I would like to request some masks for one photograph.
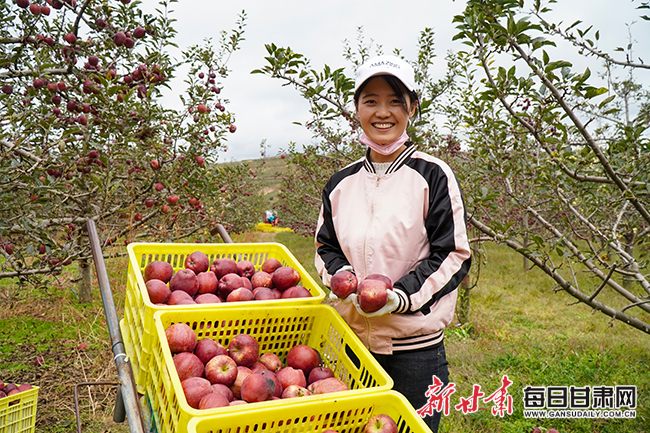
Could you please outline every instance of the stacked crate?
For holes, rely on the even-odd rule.
[[[133,367],[139,392],[143,394],[144,412],[151,430],[159,433],[302,432],[323,432],[328,429],[349,432],[362,432],[364,424],[375,414],[386,413],[397,421],[400,433],[427,432],[427,428],[403,396],[391,390],[393,381],[334,309],[322,303],[326,295],[284,245],[274,243],[249,244],[129,244],[129,265],[124,317],[121,323],[124,342]],[[175,323],[187,323],[195,332],[198,339],[211,338],[226,347],[232,338],[239,333],[249,334],[259,342],[261,354],[271,352],[279,356],[285,365],[287,352],[299,343],[309,346],[320,352],[323,365],[330,368],[348,387],[347,391],[201,410],[193,408],[187,403],[165,334],[165,329]],[[149,301],[142,270],[155,259],[170,262],[175,272],[184,266],[185,257],[197,250],[204,252],[211,262],[218,258],[227,257],[236,261],[247,260],[253,262],[257,271],[266,259],[273,258],[297,270],[301,276],[301,284],[309,290],[313,297],[275,300],[175,306],[154,305]]]

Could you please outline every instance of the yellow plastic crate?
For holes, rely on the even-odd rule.
[[[392,391],[385,391],[380,393],[355,396],[343,396],[335,399],[323,401],[306,401],[297,404],[271,408],[267,407],[251,413],[238,412],[223,416],[218,415],[191,419],[188,425],[188,433],[242,433],[246,432],[265,433],[319,433],[329,429],[344,433],[362,433],[365,425],[372,416],[380,414],[387,414],[396,422],[399,433],[431,433],[430,429],[417,414],[415,410],[402,394]]]
[[[0,398],[0,433],[21,433],[34,432],[37,408],[38,392],[39,386],[32,389],[16,394],[2,398]]]
[[[121,323],[121,331],[133,369],[135,381],[139,392],[143,393],[149,377],[147,365],[151,352],[152,340],[155,335],[153,314],[158,311],[190,310],[206,308],[230,308],[234,303],[169,306],[159,306],[150,302],[143,276],[144,269],[149,262],[160,260],[169,262],[175,271],[184,268],[185,257],[195,251],[200,250],[207,255],[211,263],[218,258],[230,258],[236,261],[250,260],[258,271],[266,259],[275,258],[285,266],[293,267],[300,273],[302,285],[310,291],[313,297],[259,301],[248,301],[246,305],[266,306],[320,304],[325,297],[325,293],[288,249],[284,245],[277,243],[202,244],[193,243],[181,244],[131,243],[127,248],[129,259],[123,323]]]
[[[154,316],[158,339],[150,361],[151,379],[146,388],[146,393],[151,409],[151,417],[158,433],[186,433],[189,420],[197,417],[219,415],[229,417],[234,413],[245,412],[256,420],[258,411],[300,404],[307,401],[333,401],[344,396],[352,396],[391,390],[393,381],[334,309],[325,305],[306,305],[302,306],[277,306],[273,308],[256,307],[185,311],[173,311],[157,312]],[[260,353],[272,352],[278,355],[286,366],[287,352],[296,345],[304,344],[319,350],[324,365],[332,369],[337,377],[346,383],[351,390],[346,391],[298,398],[266,401],[252,404],[203,410],[197,410],[187,404],[164,332],[167,327],[178,322],[185,322],[194,329],[199,339],[211,338],[227,346],[231,338],[240,333],[246,333],[256,338],[260,345]]]

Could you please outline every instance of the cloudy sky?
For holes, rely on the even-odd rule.
[[[326,64],[334,68],[348,67],[342,55],[345,39],[356,44],[357,30],[361,26],[366,40],[382,46],[385,53],[389,53],[395,48],[400,48],[407,59],[415,58],[419,33],[427,26],[435,31],[435,45],[440,74],[444,73],[444,58],[447,51],[462,49],[460,43],[451,40],[455,33],[452,18],[463,11],[465,2],[460,0],[415,0],[401,3],[382,0],[368,1],[331,0],[315,2],[300,0],[242,0],[218,1],[181,0],[172,5],[178,33],[177,44],[182,48],[201,43],[206,37],[218,41],[222,30],[234,29],[238,14],[245,10],[247,16],[244,40],[239,51],[234,53],[228,65],[231,72],[227,79],[221,81],[224,86],[222,95],[231,101],[228,107],[236,116],[237,132],[228,136],[228,151],[219,156],[220,161],[240,160],[260,157],[260,143],[266,139],[267,155],[276,155],[292,141],[299,144],[310,142],[311,136],[305,129],[291,122],[309,120],[308,105],[293,88],[282,86],[282,82],[261,74],[251,75],[250,71],[265,66],[265,44],[273,43],[281,47],[289,47],[309,58],[314,69],[319,70]],[[600,47],[608,50],[628,43],[628,24],[637,21],[631,27],[634,41],[650,41],[650,23],[639,18],[639,0],[559,0],[560,4],[552,5],[555,17],[568,25],[577,20],[592,23],[600,32]],[[179,107],[176,95],[183,79],[178,79],[173,85],[175,93],[169,95],[165,105]],[[637,54],[650,63],[649,46],[636,45]],[[147,12],[157,4],[157,0],[144,0],[142,8]],[[647,56],[640,52],[645,48]]]

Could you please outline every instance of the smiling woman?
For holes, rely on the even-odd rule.
[[[331,286],[332,276],[345,271],[354,271],[361,288],[367,276],[380,273],[394,283],[392,289],[385,291],[386,303],[371,312],[357,301],[364,295],[352,293],[343,300],[331,295],[337,310],[394,380],[394,389],[405,395],[416,410],[426,405],[426,391],[435,375],[443,384],[448,384],[448,371],[443,339],[444,328],[453,320],[458,285],[469,270],[471,261],[466,229],[465,210],[459,183],[447,164],[415,149],[406,132],[408,121],[414,114],[419,100],[414,84],[414,72],[409,64],[394,56],[379,56],[368,60],[357,70],[354,101],[363,132],[360,141],[368,146],[365,156],[332,176],[326,184],[315,239],[316,251],[315,264],[325,285]],[[424,419],[435,433],[439,427],[440,412]]]

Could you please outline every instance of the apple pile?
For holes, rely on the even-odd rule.
[[[278,355],[272,352],[260,353],[259,344],[256,338],[248,334],[242,333],[235,335],[226,346],[209,338],[198,339],[193,329],[187,324],[180,322],[171,325],[165,329],[165,334],[182,387],[188,404],[195,409],[206,409],[272,400],[307,396],[349,390],[348,386],[334,375],[331,369],[321,365],[322,361],[319,352],[310,346],[301,344],[295,345],[288,351],[285,365]]]
[[[257,272],[252,262],[245,260],[236,261],[229,258],[221,258],[214,260],[211,265],[206,253],[195,251],[185,257],[184,268],[174,272],[170,263],[163,261],[152,261],[145,267],[143,275],[150,300],[157,305],[207,304],[212,303],[313,297],[308,289],[299,285],[301,276],[295,268],[282,265],[280,261],[274,258],[269,258],[261,265],[261,269]]]
[[[19,385],[12,383],[5,383],[0,378],[0,399],[14,395],[22,392],[27,391],[34,388],[30,384],[26,383]],[[13,405],[19,401],[13,401],[8,404]]]
[[[385,275],[379,274],[372,274],[368,276],[360,282],[352,271],[341,271],[333,275],[331,281],[331,290],[338,298],[343,299],[347,298],[351,294],[356,293],[359,306],[364,312],[369,313],[377,311],[386,305],[388,299],[387,295],[389,290],[393,289],[391,279]]]

